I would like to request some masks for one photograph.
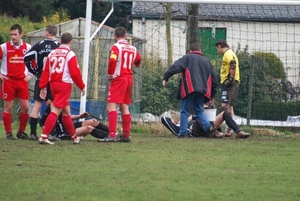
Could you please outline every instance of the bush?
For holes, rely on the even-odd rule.
[[[298,116],[299,114],[300,107],[300,103],[299,101],[291,102],[284,102],[260,101],[256,101],[252,106],[252,108],[251,119],[272,120],[285,121],[287,118],[287,116]]]
[[[148,112],[154,115],[160,115],[164,112],[171,109],[175,110],[179,110],[179,100],[176,99],[179,76],[173,76],[165,87],[162,86],[162,81],[163,75],[167,68],[166,68],[164,64],[159,57],[154,55],[155,54],[150,54],[150,56],[145,56],[143,60],[143,66],[142,93],[141,108],[141,112],[145,113]]]

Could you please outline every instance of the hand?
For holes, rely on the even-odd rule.
[[[108,81],[110,82],[114,79],[113,76],[114,75],[108,75]]]
[[[32,76],[29,74],[25,76],[27,77],[24,78],[25,81],[29,81],[30,80]]]
[[[8,80],[9,78],[6,76],[2,74],[0,74],[0,78],[3,82],[4,79]]]
[[[41,89],[40,94],[40,98],[44,100],[46,99],[47,93],[47,89],[45,88],[43,89]]]
[[[163,80],[162,84],[164,87],[167,83],[167,81]]]
[[[215,99],[214,98],[210,98],[208,105],[208,106],[210,109],[214,109],[215,108],[215,104],[214,103]]]
[[[234,80],[234,78],[230,77],[228,79],[227,78],[223,84],[226,86],[230,85]]]
[[[85,89],[85,87],[82,91],[81,89],[82,95],[83,96],[84,96],[86,92]]]
[[[85,113],[80,114],[80,118],[84,118],[89,116],[89,113],[87,112],[83,112]]]

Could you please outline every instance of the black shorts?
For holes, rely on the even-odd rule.
[[[71,140],[71,138],[67,131],[66,131],[65,127],[63,127],[63,131],[60,131],[60,134],[58,134],[58,138],[60,138],[62,140]],[[82,122],[76,122],[74,123],[75,131],[78,127],[79,129],[82,125]]]
[[[52,101],[53,99],[50,88],[50,83],[48,83],[47,88],[47,95],[45,100],[41,99],[40,97],[40,93],[41,89],[39,87],[39,80],[40,82],[39,78],[38,78],[35,83],[34,90],[34,100],[37,101],[41,101],[39,102],[50,100]]]
[[[222,84],[222,95],[221,100],[222,98],[222,103],[224,103],[228,104],[232,106],[236,106],[234,105],[236,104],[239,90],[239,82],[235,81],[230,84],[231,85],[226,86]]]
[[[74,125],[75,129],[76,129],[82,126],[82,122],[75,122]]]
[[[204,130],[201,123],[199,122],[201,121],[195,120],[190,121],[193,123],[189,128],[190,131],[192,136],[195,137],[207,137],[209,133],[209,132]],[[211,126],[215,127],[214,126],[214,123],[212,122],[210,122]]]

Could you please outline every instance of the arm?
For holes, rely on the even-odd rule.
[[[230,68],[229,69],[229,74],[227,79],[225,80],[224,85],[228,86],[229,85],[234,81],[236,69],[236,62],[235,60],[231,60],[229,64]]]
[[[87,117],[88,115],[89,117],[89,113],[85,112],[79,115],[71,115],[72,120],[76,120]]]
[[[45,99],[47,95],[47,85],[49,81],[50,77],[51,64],[50,63],[50,58],[48,57],[46,61],[46,63],[44,71],[42,73],[39,84],[39,88],[41,89],[40,94],[41,99],[42,99],[46,100]]]
[[[175,62],[172,66],[170,66],[168,70],[165,73],[163,77],[163,82],[168,82],[169,78],[173,76],[175,74],[177,74],[185,71],[186,67],[187,60],[187,56],[183,56],[183,57],[176,61]]]
[[[37,44],[35,45],[25,54],[24,58],[24,62],[29,72],[34,75],[37,73],[37,64],[38,60],[37,55]]]
[[[107,74],[109,75],[113,75],[116,67],[119,51],[117,47],[114,45],[113,45],[110,52],[110,56],[109,58],[108,65]]]
[[[5,43],[1,45],[0,48],[0,60],[3,59],[4,55],[6,54],[5,50],[6,44]]]
[[[43,89],[46,88],[50,78],[50,72],[51,68],[50,59],[48,56],[45,64],[45,69],[43,70],[39,84],[39,88]]]
[[[72,79],[78,88],[83,91],[85,87],[85,85],[82,79],[81,73],[77,60],[76,56],[75,55],[69,60],[68,64],[70,75]]]
[[[142,58],[141,57],[140,53],[138,51],[136,54],[136,59],[135,57],[134,63],[135,67],[139,67],[141,63]]]

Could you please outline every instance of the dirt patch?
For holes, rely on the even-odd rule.
[[[281,132],[278,132],[274,130],[266,128],[252,128],[251,130],[251,134],[254,135],[269,136],[281,136],[281,137],[285,136],[285,134]]]

